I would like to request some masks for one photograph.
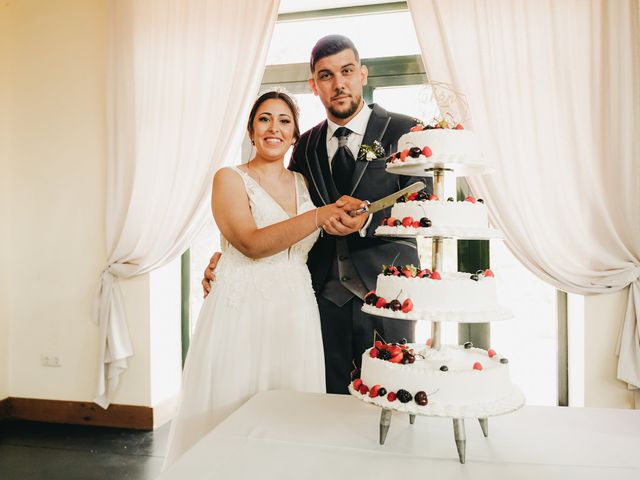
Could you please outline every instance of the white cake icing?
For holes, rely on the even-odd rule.
[[[422,149],[427,146],[431,149],[432,155],[428,157],[421,156],[417,158],[407,157],[405,163],[430,161],[436,163],[467,163],[480,164],[485,163],[482,156],[479,142],[474,132],[467,130],[443,129],[431,129],[414,132],[410,132],[401,136],[398,142],[398,151],[401,152],[405,149],[409,149],[415,147]]]
[[[462,201],[450,202],[443,200],[433,200],[417,201],[413,200],[395,204],[392,208],[391,213],[391,217],[401,220],[406,217],[411,217],[417,221],[424,216],[430,220],[433,227],[460,227],[458,226],[485,228],[488,226],[488,212],[485,204],[480,202],[473,203],[469,201]]]
[[[441,200],[409,200],[396,203],[391,210],[391,219],[396,219],[400,221],[408,217],[417,222],[424,217],[428,218],[431,223],[431,227],[402,225],[394,226],[386,223],[376,228],[375,234],[387,236],[425,236],[429,237],[440,236],[450,238],[483,239],[496,238],[502,238],[501,232],[489,227],[487,206],[482,202],[460,201],[452,202]]]
[[[482,155],[479,141],[474,132],[466,130],[446,129],[430,129],[414,132],[410,132],[400,137],[398,144],[398,152],[415,147],[422,149],[427,146],[431,149],[431,155],[427,157],[421,154],[416,158],[408,156],[402,160],[398,158],[391,160],[387,165],[388,172],[397,173],[403,173],[419,175],[425,175],[425,168],[443,167],[464,175],[488,173],[494,166]]]
[[[498,308],[495,278],[480,276],[478,281],[470,280],[471,273],[455,272],[441,273],[442,280],[434,280],[427,277],[423,278],[399,276],[378,275],[375,292],[377,296],[382,297],[388,302],[396,298],[402,303],[407,297],[413,301],[413,312],[426,310],[439,311],[456,311],[461,312],[494,310]]]
[[[361,381],[369,390],[376,385],[384,387],[386,391],[396,393],[401,389],[408,391],[414,399],[404,404],[398,400],[389,401],[388,396],[371,397],[368,391],[365,395],[355,391],[352,384],[350,389],[352,394],[377,405],[402,411],[415,412],[427,415],[448,416],[474,416],[493,415],[513,410],[521,406],[524,400],[519,390],[512,385],[510,378],[508,364],[501,362],[501,355],[496,355],[491,358],[486,350],[475,348],[466,349],[462,346],[442,346],[440,350],[434,350],[423,345],[407,345],[421,355],[416,355],[414,364],[395,363],[370,356],[370,348],[362,354]],[[415,401],[415,394],[421,391],[426,393],[428,401],[426,406],[418,405]],[[476,363],[480,364],[483,369],[473,369]],[[447,366],[447,371],[440,370],[443,365]]]

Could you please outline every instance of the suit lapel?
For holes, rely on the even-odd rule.
[[[372,106],[372,112],[368,122],[364,137],[362,143],[364,145],[372,145],[374,141],[381,141],[388,126],[391,119],[387,111],[374,103]],[[353,172],[351,190],[350,195],[353,195],[353,193],[359,184],[369,163],[368,161],[362,160],[356,160],[355,168]]]
[[[306,145],[305,154],[311,181],[310,187],[314,188],[324,204],[327,204],[332,202],[329,192],[329,187],[327,183],[327,177],[331,183],[331,178],[329,172],[326,148],[326,141],[327,121],[325,120],[313,128]]]

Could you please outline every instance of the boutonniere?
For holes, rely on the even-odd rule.
[[[371,145],[362,144],[359,150],[357,159],[365,161],[371,161],[385,156],[385,151],[382,145],[379,140],[374,140],[373,144]]]

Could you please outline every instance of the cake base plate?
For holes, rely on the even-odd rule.
[[[465,323],[485,323],[513,318],[512,312],[505,308],[499,307],[493,310],[481,311],[439,311],[435,310],[429,311],[412,311],[408,313],[382,308],[378,308],[372,305],[363,304],[362,311],[368,314],[401,320]]]
[[[414,401],[404,404],[398,401],[390,402],[385,398],[372,398],[367,394],[362,394],[354,389],[352,384],[349,384],[349,391],[353,396],[364,402],[383,408],[413,415],[452,418],[484,418],[511,413],[517,410],[523,406],[525,402],[525,397],[519,388],[513,384],[511,394],[492,402],[469,405],[455,405],[439,403],[435,400],[430,401],[428,405],[424,406],[417,405]]]
[[[504,237],[501,231],[491,228],[447,227],[432,227],[426,228],[422,227],[418,228],[400,226],[396,227],[384,226],[378,226],[375,231],[375,236],[394,237],[404,238],[411,237],[418,237],[435,238],[433,237],[460,239],[477,240],[502,239]]]
[[[404,162],[396,164],[387,163],[386,171],[390,173],[411,176],[433,176],[435,171],[442,171],[451,172],[457,176],[466,176],[481,175],[489,173],[495,169],[486,163],[466,162],[458,160],[454,157],[449,160],[425,161],[425,156],[417,159],[407,158]]]

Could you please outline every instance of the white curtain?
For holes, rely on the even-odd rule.
[[[107,265],[101,275],[93,315],[99,326],[100,355],[96,403],[107,409],[132,351],[118,280],[146,273],[167,263],[184,251],[209,212],[211,180],[214,171],[224,163],[233,146],[241,142],[248,113],[259,87],[280,0],[115,0],[111,5],[110,53],[108,79]]]
[[[505,233],[507,245],[519,260],[543,280],[565,291],[583,294],[613,292],[630,287],[625,318],[610,325],[612,329],[623,325],[617,350],[619,360],[617,376],[632,388],[640,387],[640,83],[640,9],[638,0],[441,0],[409,0],[409,5],[430,79],[450,83],[467,97],[472,116],[471,128],[480,134],[485,154],[497,163],[494,174],[469,178],[473,191],[487,200],[492,222]]]

